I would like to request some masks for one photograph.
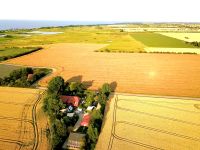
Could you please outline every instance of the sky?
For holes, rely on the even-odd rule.
[[[29,20],[53,20],[76,21],[107,21],[130,22],[200,22],[200,0],[0,0],[0,19]]]

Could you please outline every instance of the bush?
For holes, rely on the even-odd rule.
[[[107,99],[110,93],[111,93],[111,89],[109,84],[108,83],[104,83],[101,90],[102,94],[106,95]]]
[[[60,76],[56,76],[58,77],[55,77],[49,82],[48,87],[48,91],[47,89],[48,94],[55,94],[62,93],[64,90],[64,84],[65,86],[64,79]]]

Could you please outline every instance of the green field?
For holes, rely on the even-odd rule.
[[[79,26],[75,27],[64,27],[50,28],[34,29],[26,30],[8,31],[1,34],[11,35],[14,37],[10,38],[5,38],[1,37],[0,40],[0,49],[3,48],[7,47],[28,46],[39,46],[47,44],[60,43],[101,43],[105,44],[117,39],[123,36],[128,33],[122,33],[117,30],[113,30],[107,27],[103,26]],[[64,32],[60,34],[48,35],[31,34],[32,31],[56,32]],[[22,36],[24,35],[29,35],[27,36]]]
[[[106,52],[139,52],[144,51],[144,45],[140,42],[131,37],[128,33],[124,32],[120,32],[120,30],[114,30],[106,26],[71,26],[67,27],[61,27],[43,28],[39,29],[23,30],[9,31],[2,34],[4,34],[14,36],[10,38],[9,37],[9,42],[7,37],[3,40],[2,41],[3,38],[0,39],[0,49],[3,48],[8,47],[19,46],[23,47],[28,46],[41,46],[46,44],[63,43],[93,43],[108,44],[109,46],[104,49],[99,50],[99,51]],[[52,32],[63,32],[59,34],[48,35],[32,34],[33,33],[29,33],[33,31]],[[29,35],[27,36],[22,36],[24,35]]]
[[[36,51],[41,49],[41,47],[5,47],[7,48],[0,49],[0,61],[6,60],[12,58],[20,56]]]
[[[145,45],[149,47],[157,47],[174,48],[193,48],[195,47],[189,44],[186,44],[184,41],[169,37],[159,34],[155,33],[146,32],[142,32],[140,33],[135,33],[131,34],[133,38],[134,38],[139,41],[140,41]]]
[[[9,75],[12,71],[17,69],[22,68],[20,66],[16,66],[10,65],[0,64],[0,78],[2,78]]]

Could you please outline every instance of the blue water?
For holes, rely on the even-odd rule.
[[[45,27],[60,26],[77,25],[87,25],[104,24],[111,24],[115,22],[98,22],[82,21],[46,21],[30,20],[0,20],[0,30],[15,29],[27,29],[36,28]]]

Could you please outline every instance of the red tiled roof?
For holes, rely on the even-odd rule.
[[[83,126],[88,126],[90,121],[90,115],[89,114],[85,114],[83,117],[83,118],[80,125]]]
[[[80,98],[77,96],[63,96],[65,95],[61,96],[61,101],[62,99],[63,103],[77,107],[79,106]]]

